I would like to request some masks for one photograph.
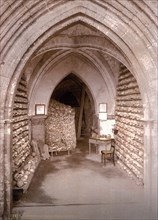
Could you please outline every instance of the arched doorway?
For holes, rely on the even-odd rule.
[[[5,202],[7,202],[10,208],[10,174],[11,170],[10,163],[10,149],[11,141],[10,134],[11,126],[9,121],[12,117],[12,111],[11,111],[14,99],[15,91],[18,81],[23,73],[27,64],[29,59],[31,60],[35,54],[33,55],[41,44],[42,43],[51,36],[71,24],[82,21],[89,26],[96,30],[100,29],[104,37],[107,36],[113,42],[113,46],[116,45],[126,61],[128,67],[132,72],[139,84],[144,106],[145,128],[145,132],[144,136],[145,142],[145,155],[150,159],[145,161],[145,187],[147,195],[150,199],[153,208],[156,203],[155,191],[157,183],[155,173],[155,169],[157,162],[157,149],[156,142],[157,138],[156,127],[157,112],[153,111],[156,109],[156,87],[154,83],[155,79],[156,59],[154,44],[156,45],[156,41],[150,30],[143,29],[144,24],[140,24],[140,33],[134,20],[134,26],[133,25],[133,21],[128,25],[118,16],[118,21],[116,26],[116,21],[109,7],[119,8],[111,5],[114,2],[106,4],[108,10],[108,14],[105,18],[105,12],[101,6],[96,2],[92,2],[86,1],[84,7],[80,2],[69,4],[69,2],[59,6],[60,8],[61,16],[56,18],[56,14],[53,10],[53,14],[47,16],[45,11],[37,21],[33,23],[31,27],[27,29],[19,28],[18,22],[14,22],[14,28],[20,32],[16,39],[16,30],[13,34],[8,31],[9,37],[5,38],[10,40],[4,44],[4,49],[3,53],[4,59],[2,63],[2,76],[6,83],[3,87],[4,96],[2,98],[2,114],[4,121],[2,121],[2,127],[3,135],[2,139],[3,143],[1,166],[3,175],[2,180],[2,196],[4,193],[4,178],[6,183],[5,190]],[[150,8],[148,12],[149,23],[151,23],[151,9],[153,6],[142,7],[147,3],[132,3],[133,8],[138,12],[136,18],[139,18],[141,14],[138,8],[141,8],[145,17],[144,8]],[[91,53],[92,47],[92,43],[89,48],[88,54],[92,61],[95,55]],[[121,4],[116,1],[121,9],[129,7],[129,11],[131,10],[130,6],[125,6],[126,2]],[[145,42],[150,51],[147,50],[148,57],[145,57],[146,49]],[[20,50],[15,54],[15,50],[19,44]],[[97,7],[97,13],[94,13],[93,6]],[[116,56],[120,61],[122,58],[115,53]],[[30,8],[37,10],[36,5]],[[11,63],[12,68],[8,67],[8,63]],[[142,40],[140,36],[147,36]],[[66,4],[68,4],[67,10],[65,12]],[[153,28],[155,31],[155,25],[153,21]],[[2,206],[2,212],[3,214],[4,203]],[[126,20],[127,18],[124,14],[123,18]],[[5,150],[5,161],[4,158],[4,148]],[[66,47],[63,43],[61,47]],[[60,55],[60,51],[59,53],[53,56]],[[154,14],[152,21],[155,19]],[[147,31],[148,35],[143,32]],[[27,6],[24,10],[28,10]],[[42,19],[44,23],[40,23]],[[34,33],[30,31],[34,29]],[[137,30],[141,35],[137,34]],[[32,105],[32,109],[34,109],[34,105]],[[74,53],[75,48],[72,48]],[[8,26],[12,24],[11,21]],[[82,54],[86,52],[83,50]],[[131,20],[129,15],[128,19]],[[63,24],[61,26],[57,24]],[[13,26],[10,30],[13,30]],[[8,75],[6,78],[6,72]]]
[[[95,114],[94,102],[89,90],[87,86],[83,83],[81,79],[79,79],[76,75],[71,73],[72,74],[67,75],[56,87],[52,94],[51,98],[70,106],[75,109],[75,118],[76,134],[77,138],[80,138],[80,136],[89,136],[91,127],[93,124],[93,114]]]

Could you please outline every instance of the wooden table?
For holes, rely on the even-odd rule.
[[[91,152],[91,144],[95,144],[94,145],[96,148],[96,154],[98,149],[97,148],[97,147],[102,144],[104,144],[106,146],[108,142],[110,142],[114,139],[112,138],[95,138],[91,137],[90,139],[89,137],[89,155]]]

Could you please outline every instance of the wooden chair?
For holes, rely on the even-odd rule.
[[[101,161],[105,166],[106,164],[106,160],[109,160],[113,162],[113,163],[115,167],[115,140],[113,140],[112,139],[111,144],[110,150],[102,150],[101,153]]]

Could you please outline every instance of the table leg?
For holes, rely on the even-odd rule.
[[[99,145],[95,144],[96,151],[96,155],[98,152],[98,146]]]
[[[89,142],[89,155],[91,152],[91,144]]]
[[[101,163],[103,163],[103,153],[101,153]]]

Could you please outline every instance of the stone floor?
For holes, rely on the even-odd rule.
[[[137,185],[134,180],[129,179],[129,178],[124,171],[120,169],[118,165],[115,166],[109,162],[104,167],[100,161],[100,154],[96,154],[93,148],[91,154],[88,153],[88,143],[84,140],[80,140],[74,152],[70,155],[62,153],[50,158],[50,160],[44,161],[41,162],[37,170],[27,193],[23,194],[22,198],[18,201],[14,203],[13,213],[22,215],[22,217],[18,219],[27,220],[35,219],[42,220],[89,220],[93,219],[98,220],[108,219],[113,220],[118,219],[122,220],[139,219],[149,219],[148,209],[145,206],[145,202],[143,192],[143,186]]]

